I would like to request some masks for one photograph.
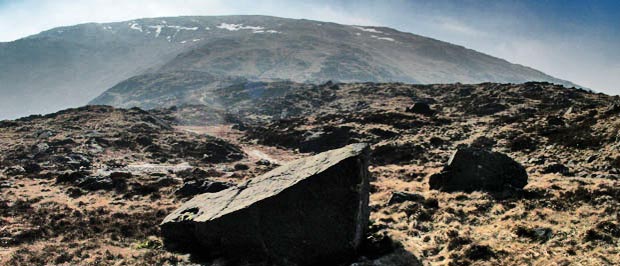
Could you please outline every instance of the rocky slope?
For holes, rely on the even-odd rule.
[[[97,24],[93,23],[56,28],[8,43],[0,43],[0,95],[0,120],[36,113],[46,113],[84,104],[114,85],[136,75],[185,71],[207,72],[217,77],[238,76],[253,80],[285,79],[298,82],[351,81],[399,81],[411,83],[450,83],[547,81],[573,86],[569,82],[557,79],[530,68],[514,64],[459,46],[388,28],[344,25],[314,21],[261,16],[223,16],[219,17],[174,17],[139,19],[122,22]]]
[[[266,83],[261,86],[239,86],[213,92],[221,106],[186,105],[147,111],[96,106],[68,110],[42,117],[36,116],[0,123],[0,264],[23,265],[54,263],[128,264],[179,263],[195,262],[199,258],[163,250],[158,225],[166,215],[197,193],[218,191],[256,177],[283,162],[359,142],[371,143],[370,162],[370,222],[366,241],[356,265],[409,265],[418,260],[427,265],[612,265],[620,263],[620,182],[620,117],[620,98],[545,83],[454,85],[410,85],[399,83],[365,83],[309,85],[290,83],[287,87]],[[522,182],[510,189],[431,189],[429,179],[437,173],[451,171],[443,168],[453,151],[468,147],[505,154],[522,166],[528,176],[526,185]],[[207,265],[223,265],[225,261],[201,261]]]

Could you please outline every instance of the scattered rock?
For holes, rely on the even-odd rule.
[[[480,116],[490,115],[503,111],[507,109],[507,106],[503,105],[504,104],[497,103],[491,102],[493,103],[487,103],[479,105],[475,107],[474,108],[473,113]]]
[[[49,150],[50,146],[46,143],[38,143],[32,147],[32,154],[36,156],[44,153]]]
[[[445,144],[446,141],[444,139],[437,137],[432,137],[429,139],[429,143],[433,146],[440,146],[444,144]]]
[[[394,142],[380,145],[374,147],[371,158],[372,158],[373,164],[383,165],[390,164],[406,163],[410,162],[414,159],[419,158],[423,154],[424,150],[422,146],[415,144],[411,142],[399,143]]]
[[[239,163],[234,165],[234,169],[237,171],[242,171],[249,170],[249,166],[245,164],[241,164]]]
[[[393,252],[383,256],[375,259],[371,259],[358,262],[352,264],[349,266],[393,266],[423,266],[422,262],[412,254],[408,252],[402,248],[398,248]]]
[[[494,140],[485,136],[480,136],[473,140],[471,144],[470,143],[470,147],[480,149],[492,150],[492,149],[497,142]]]
[[[519,237],[523,237],[528,238],[534,241],[545,242],[551,238],[552,236],[552,230],[549,228],[544,227],[530,228],[522,226],[518,226],[515,231],[515,232]]]
[[[620,225],[618,222],[608,221],[601,221],[592,228],[587,230],[584,237],[584,241],[587,242],[600,241],[605,242],[611,244],[620,239]]]
[[[230,188],[232,184],[225,182],[221,182],[205,180],[192,180],[184,183],[182,187],[178,189],[175,193],[180,196],[185,197],[192,196],[205,193],[214,193]]]
[[[458,149],[451,157],[447,164],[440,173],[435,174],[430,177],[429,182],[430,188],[447,192],[456,191],[463,191],[470,192],[478,190],[495,191],[501,191],[507,188],[511,188],[522,189],[527,183],[528,177],[524,167],[503,153],[471,148]]]
[[[553,126],[564,126],[565,124],[564,119],[563,121],[562,117],[552,116],[548,116],[546,120],[548,125]]]
[[[468,247],[465,251],[465,255],[468,259],[476,261],[477,260],[487,260],[493,257],[495,257],[495,252],[487,245],[480,245],[476,244]]]
[[[430,116],[434,114],[435,113],[430,107],[427,103],[421,102],[416,102],[410,107],[406,108],[406,112],[408,112],[425,115],[426,116]]]
[[[257,161],[256,164],[258,165],[269,166],[271,165],[271,161],[270,161],[266,159],[261,159]]]
[[[39,173],[42,169],[39,164],[32,162],[25,164],[23,168],[24,168],[25,172],[29,174],[34,174]]]
[[[313,131],[307,132],[302,136],[303,138],[299,146],[299,151],[303,153],[312,152],[322,152],[328,150],[342,147],[348,144],[350,139],[350,132],[349,132],[351,128],[347,127],[326,127],[319,131]]]
[[[191,248],[195,251],[210,257],[220,256],[239,259],[258,260],[268,259],[276,264],[290,264],[307,265],[330,264],[346,261],[354,255],[362,243],[370,212],[368,205],[369,197],[368,146],[364,144],[353,144],[343,148],[296,160],[241,185],[216,193],[202,194],[187,202],[165,218],[161,225],[161,229],[165,244],[171,248]],[[308,230],[308,228],[320,228],[320,230]]]
[[[78,171],[69,171],[61,174],[57,176],[56,181],[57,184],[64,183],[72,183],[87,176],[88,174],[89,173]]]
[[[368,235],[361,246],[360,253],[366,257],[370,259],[375,259],[390,253],[394,252],[395,249],[402,247],[402,245],[392,239],[385,233],[376,233]]]
[[[395,191],[397,192],[393,192],[388,202],[388,205],[391,205],[401,203],[407,201],[419,202],[423,202],[425,199],[424,197],[418,194],[412,193],[403,192]]]
[[[15,183],[5,180],[1,181],[0,182],[0,189],[3,188],[9,188],[13,186],[14,184]]]
[[[101,190],[109,190],[115,188],[114,183],[111,178],[107,177],[97,176],[87,176],[76,180],[75,185],[81,188],[92,191]]]
[[[513,138],[508,141],[508,146],[511,150],[512,151],[532,151],[536,149],[537,145],[536,141],[530,137],[525,135],[520,135],[514,138]]]
[[[396,137],[399,135],[398,133],[390,130],[387,130],[379,128],[373,128],[369,130],[370,133],[375,135],[381,138],[382,139],[388,139]]]
[[[546,166],[543,171],[543,173],[547,174],[550,173],[557,173],[563,175],[568,175],[571,173],[570,172],[569,168],[562,164],[558,163],[554,163]]]
[[[22,175],[26,173],[26,171],[23,167],[18,165],[13,165],[15,166],[11,166],[4,170],[4,174],[8,176],[11,176]]]

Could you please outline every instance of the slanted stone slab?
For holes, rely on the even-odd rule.
[[[354,144],[341,148],[293,161],[256,178],[250,180],[241,185],[218,192],[198,195],[167,216],[161,224],[162,234],[167,247],[189,250],[197,255],[209,257],[221,257],[240,260],[266,260],[272,263],[284,265],[313,265],[343,261],[354,255],[363,239],[369,216],[369,193],[368,146],[364,144]]]

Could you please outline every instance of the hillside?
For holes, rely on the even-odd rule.
[[[84,104],[120,82],[138,75],[190,71],[205,72],[218,78],[239,77],[254,81],[289,80],[296,82],[323,82],[329,80],[348,82],[373,81],[377,82],[438,83],[460,83],[546,81],[572,86],[569,82],[557,79],[530,68],[514,64],[462,47],[432,39],[383,27],[354,26],[314,21],[261,16],[222,16],[218,17],[183,17],[153,18],[102,24],[92,23],[56,28],[12,42],[0,43],[0,95],[0,119],[39,113],[47,113]]]
[[[487,83],[479,84],[413,85],[397,83],[302,84],[261,83],[257,86],[231,86],[213,91],[221,105],[189,105],[148,110],[92,106],[66,110],[53,114],[0,122],[0,265],[88,264],[111,265],[177,264],[238,265],[225,259],[208,260],[163,248],[159,222],[197,193],[213,193],[238,184],[241,190],[251,180],[287,161],[358,142],[370,143],[370,221],[362,251],[349,265],[429,265],[614,265],[620,264],[618,248],[620,241],[620,155],[618,151],[620,123],[620,98],[544,83],[507,84]],[[477,187],[470,191],[455,191],[433,188],[431,179],[444,170],[454,151],[467,149],[498,153],[513,159],[526,176],[524,187],[493,190]]]

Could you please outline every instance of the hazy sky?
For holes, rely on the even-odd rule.
[[[506,0],[447,0],[443,1],[367,0],[314,1],[284,0],[261,1],[257,0],[215,0],[211,1],[185,0],[131,0],[127,1],[101,0],[82,1],[78,0],[0,0],[0,41],[10,41],[59,26],[90,22],[111,22],[146,17],[190,15],[264,14],[292,18],[304,18],[348,24],[387,26],[457,44],[517,63],[532,67],[557,77],[606,93],[620,94],[620,0],[559,0],[555,1],[535,0],[528,1]]]

